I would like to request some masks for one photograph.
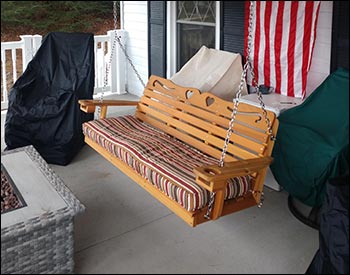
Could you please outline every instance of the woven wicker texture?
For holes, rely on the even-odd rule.
[[[73,228],[74,216],[85,211],[85,208],[66,186],[63,182],[48,165],[32,145],[21,148],[4,152],[2,156],[16,152],[23,151],[29,156],[36,166],[45,176],[47,180],[61,196],[66,203],[66,207],[54,211],[46,212],[42,215],[1,229],[1,274],[26,274],[30,273],[45,274],[59,273],[64,274],[73,273],[74,265],[74,247]]]

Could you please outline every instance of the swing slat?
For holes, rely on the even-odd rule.
[[[193,131],[197,131],[196,137],[201,137],[206,138],[205,143],[211,144],[215,144],[217,143],[222,144],[222,136],[226,136],[227,126],[223,127],[218,126],[215,122],[212,122],[206,118],[200,117],[187,112],[189,106],[185,104],[180,106],[181,102],[180,101],[178,106],[176,106],[176,102],[171,102],[174,104],[170,105],[160,104],[159,101],[152,100],[148,98],[143,98],[142,103],[148,106],[142,107],[143,108],[152,108],[152,110],[156,109],[166,116],[166,121],[170,115],[176,120],[178,120],[174,123],[179,125],[177,126],[173,124],[172,126],[180,129],[185,131],[184,127],[189,126]],[[235,133],[231,137],[235,142],[235,144],[248,148],[256,154],[260,154],[263,150],[263,146],[262,144]],[[159,118],[159,116],[155,114],[154,116]],[[138,109],[141,111],[143,109]],[[151,112],[143,111],[149,113]],[[235,148],[238,150],[240,148]],[[241,153],[245,154],[244,152]]]

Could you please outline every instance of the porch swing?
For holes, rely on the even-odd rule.
[[[103,92],[99,100],[79,100],[81,110],[87,113],[94,113],[97,106],[98,118],[83,124],[83,132],[85,136],[85,142],[151,194],[192,227],[197,225],[255,205],[261,206],[263,201],[263,188],[266,172],[272,160],[271,155],[278,126],[278,121],[274,113],[266,110],[253,71],[249,56],[252,38],[249,36],[247,61],[244,66],[238,91],[233,102],[226,101],[208,92],[201,93],[198,89],[178,86],[168,79],[151,75],[146,86],[144,83],[115,32],[115,38],[112,48],[118,43],[144,87],[144,93],[139,102],[115,100],[103,100]],[[246,76],[249,69],[252,75],[253,84],[260,102],[261,108],[240,102],[240,98]],[[129,106],[136,106],[135,114],[118,117],[106,117],[108,106]],[[249,32],[252,27],[252,11],[249,17]],[[115,6],[114,1],[114,15],[116,15]]]

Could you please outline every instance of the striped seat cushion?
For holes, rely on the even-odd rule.
[[[193,211],[200,209],[208,203],[209,193],[195,182],[195,176],[193,172],[193,168],[204,165],[218,164],[217,160],[158,130],[142,122],[133,116],[128,115],[126,116],[102,119],[87,122],[83,124],[83,133],[91,139],[96,142],[118,158],[126,163],[169,197],[176,201],[182,206],[189,211]],[[230,179],[226,191],[225,199],[241,196],[250,190],[251,181],[249,176]]]

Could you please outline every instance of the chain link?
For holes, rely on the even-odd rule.
[[[207,210],[206,214],[204,216],[205,219],[210,219],[210,217],[212,210],[215,198],[216,192],[211,192],[210,195],[210,197]]]
[[[265,120],[265,121],[267,125],[267,130],[269,134],[271,140],[276,140],[276,138],[273,134],[270,119],[268,117],[267,112],[265,108],[265,105],[263,101],[262,94],[259,88],[256,87],[257,95],[258,93],[258,98],[260,103],[260,107],[261,107]]]
[[[260,203],[259,201],[258,208],[261,208],[263,204],[265,199],[264,196],[264,192],[261,192]]]

